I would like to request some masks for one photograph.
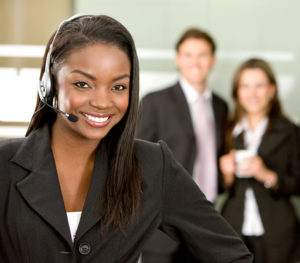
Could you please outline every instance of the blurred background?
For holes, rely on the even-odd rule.
[[[44,48],[50,36],[57,28],[61,21],[76,13],[99,14],[105,14],[114,17],[126,26],[132,34],[137,47],[141,70],[141,97],[151,91],[163,88],[177,80],[177,72],[173,62],[174,46],[179,36],[187,27],[196,26],[208,31],[214,38],[217,43],[217,61],[210,78],[210,87],[232,105],[230,97],[231,81],[234,71],[243,60],[254,56],[263,58],[270,62],[277,76],[279,84],[279,95],[286,115],[297,124],[300,125],[300,78],[299,74],[300,64],[300,18],[299,14],[300,6],[300,0],[141,0],[0,0],[0,134],[0,139],[24,136],[29,121],[34,110],[39,74]]]

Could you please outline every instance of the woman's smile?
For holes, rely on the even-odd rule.
[[[110,114],[104,114],[86,113],[82,113],[83,117],[83,118],[87,123],[88,124],[93,127],[97,128],[98,127],[100,128],[105,126],[109,124],[112,115]]]

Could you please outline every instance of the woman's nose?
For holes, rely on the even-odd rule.
[[[100,87],[95,89],[95,92],[92,93],[90,100],[90,105],[97,108],[107,108],[111,107],[112,103],[112,97],[110,93],[110,89],[107,87]]]

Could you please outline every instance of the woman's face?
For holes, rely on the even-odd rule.
[[[267,76],[264,71],[258,68],[252,69],[245,69],[241,74],[238,88],[237,92],[238,100],[240,104],[247,114],[265,115],[268,109],[270,101],[275,95],[275,86],[270,83]]]
[[[58,113],[55,125],[60,128],[60,132],[66,132],[70,135],[81,138],[99,141],[106,136],[111,129],[123,118],[128,108],[129,101],[130,75],[131,65],[127,54],[117,47],[110,44],[97,43],[74,51],[68,57],[56,74],[56,86],[58,97],[58,109],[75,115],[79,118],[77,122],[72,122],[62,115]]]

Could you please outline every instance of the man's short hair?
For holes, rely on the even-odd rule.
[[[212,53],[214,54],[216,50],[216,44],[211,36],[206,32],[198,28],[189,28],[191,29],[187,29],[181,36],[176,44],[176,50],[178,53],[178,50],[181,44],[186,40],[191,38],[202,39],[206,41],[211,47]]]

